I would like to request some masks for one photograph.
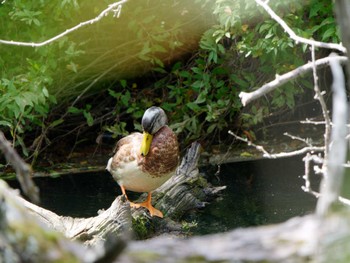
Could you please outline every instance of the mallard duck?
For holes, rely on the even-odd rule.
[[[123,194],[130,203],[131,207],[146,207],[152,216],[163,217],[162,212],[152,206],[151,201],[151,192],[167,181],[174,173],[178,165],[179,159],[179,148],[177,138],[175,134],[167,125],[167,117],[163,109],[153,106],[146,110],[142,118],[142,122],[143,134],[138,132],[133,133],[123,138],[117,142],[116,151],[115,155],[109,159],[106,169],[110,172],[119,185]],[[146,201],[139,203],[130,202],[126,194],[126,190],[137,192],[147,192],[148,194]]]

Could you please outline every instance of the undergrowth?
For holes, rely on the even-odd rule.
[[[238,95],[242,91],[251,91],[268,81],[274,79],[275,74],[282,74],[296,68],[310,59],[309,48],[290,39],[280,26],[252,1],[230,0],[196,0],[191,7],[187,6],[177,9],[176,5],[162,8],[178,20],[173,23],[163,22],[153,10],[154,5],[163,3],[156,0],[148,2],[144,14],[141,7],[135,9],[124,7],[123,14],[127,20],[123,33],[125,42],[116,47],[109,40],[111,36],[105,33],[106,42],[99,38],[81,39],[77,36],[59,40],[56,44],[34,49],[26,47],[0,47],[7,51],[0,59],[1,74],[0,79],[0,127],[27,159],[33,160],[57,138],[64,141],[64,135],[81,134],[93,126],[97,133],[109,132],[116,138],[141,129],[140,120],[145,109],[152,105],[159,105],[167,111],[172,127],[185,145],[194,140],[205,140],[216,144],[219,137],[229,129],[246,129],[263,122],[271,113],[294,109],[305,89],[312,86],[310,79],[306,78],[290,83],[252,104],[243,111]],[[23,41],[38,41],[54,35],[76,23],[72,17],[87,17],[86,10],[91,10],[89,14],[97,14],[100,10],[88,1],[43,1],[31,2],[17,0],[0,4],[0,24],[5,30],[0,35],[1,39],[19,39]],[[340,42],[330,0],[310,1],[270,1],[271,6],[299,36],[327,42]],[[194,9],[197,15],[212,13],[201,36],[197,49],[181,57],[175,55],[178,50],[186,48],[186,24],[192,21]],[[142,73],[152,71],[141,78],[131,78],[126,74],[115,74],[119,66],[125,68],[136,67]],[[116,21],[108,17],[105,22],[91,28],[93,33],[111,29]],[[132,60],[120,59],[123,47],[130,51]],[[100,46],[104,44],[111,48],[99,55]],[[115,60],[114,64],[103,64],[102,61],[111,61],[110,56]],[[91,35],[88,29],[84,29],[82,35]],[[196,37],[194,33],[191,40],[192,46]],[[98,54],[93,60],[90,54]],[[167,56],[174,53],[169,61]],[[186,2],[174,1],[178,4]]]

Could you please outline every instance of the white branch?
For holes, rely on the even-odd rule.
[[[293,70],[282,75],[276,75],[276,79],[268,83],[267,83],[258,89],[252,92],[248,93],[244,92],[240,92],[239,96],[241,100],[243,106],[245,106],[252,101],[257,99],[266,94],[270,92],[284,84],[312,70],[314,66],[318,67],[323,67],[328,65],[332,61],[337,61],[342,64],[347,62],[347,57],[343,56],[337,57],[327,57],[319,59],[314,62],[310,62]]]
[[[65,36],[82,27],[96,23],[104,17],[108,15],[109,12],[113,12],[115,17],[119,18],[121,11],[122,5],[128,1],[129,0],[123,0],[119,1],[109,5],[108,8],[104,9],[98,16],[92,19],[82,22],[75,26],[66,30],[63,32],[45,41],[41,42],[25,42],[9,40],[4,40],[0,39],[0,44],[3,44],[21,46],[40,47],[46,45],[59,39]]]
[[[324,158],[326,159],[328,158],[329,146],[331,127],[331,122],[327,106],[320,88],[319,89],[317,71],[316,66],[315,51],[315,47],[313,44],[311,48],[312,63],[312,67],[314,82],[314,88],[315,94],[314,99],[318,100],[320,104],[325,123],[324,144],[325,145]],[[326,170],[326,168],[327,162],[324,162],[323,167],[324,165],[323,169]]]
[[[333,112],[332,116],[333,124],[331,138],[332,144],[329,151],[328,159],[325,159],[327,169],[324,176],[321,191],[322,195],[317,204],[317,213],[320,215],[325,215],[329,210],[331,206],[339,197],[341,186],[343,182],[344,164],[346,160],[347,150],[347,143],[345,138],[347,134],[347,128],[346,126],[348,111],[345,83],[345,79],[342,68],[339,62],[333,60],[330,63],[333,79],[332,89],[333,93]],[[330,56],[336,56],[333,52]]]
[[[282,135],[284,135],[291,138],[291,139],[296,140],[303,142],[308,146],[310,147],[314,146],[310,143],[310,139],[308,138],[304,139],[306,138],[301,138],[301,137],[290,134],[287,132],[286,132]]]
[[[307,118],[304,120],[299,122],[302,124],[306,124],[319,125],[324,125],[326,124],[325,121],[314,121]],[[331,124],[332,126],[332,123]]]
[[[302,43],[310,45],[314,45],[316,47],[331,49],[337,50],[342,52],[345,53],[347,52],[345,47],[341,44],[329,43],[322,42],[309,39],[298,36],[286,23],[283,19],[282,19],[271,9],[267,3],[261,0],[255,0],[257,4],[264,8],[267,13],[280,25],[297,44]]]
[[[273,159],[289,157],[300,155],[309,152],[323,152],[325,148],[326,147],[318,147],[314,146],[310,147],[305,147],[299,150],[297,150],[290,152],[281,152],[276,154],[272,154],[266,151],[263,146],[259,145],[257,145],[246,139],[237,135],[231,131],[228,131],[229,134],[233,136],[237,139],[244,142],[249,146],[251,146],[255,148],[259,151],[263,153],[263,157],[270,158],[268,159]]]

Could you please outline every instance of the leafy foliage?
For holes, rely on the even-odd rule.
[[[262,99],[251,106],[250,110],[242,113],[238,93],[242,91],[249,91],[269,80],[299,66],[309,59],[309,51],[306,46],[298,45],[287,36],[283,29],[252,1],[234,0],[197,0],[185,7],[177,9],[178,0],[172,7],[165,6],[161,0],[133,2],[135,6],[123,8],[123,13],[128,18],[123,26],[123,44],[117,46],[108,32],[116,25],[112,17],[93,27],[82,30],[80,35],[69,38],[63,38],[54,44],[39,48],[1,46],[0,68],[2,69],[0,77],[0,128],[8,130],[16,146],[20,145],[25,155],[29,155],[26,140],[27,133],[60,127],[67,121],[63,116],[81,116],[87,126],[99,125],[116,136],[123,135],[135,129],[141,129],[139,121],[145,108],[155,104],[162,106],[168,113],[173,127],[185,143],[198,138],[213,138],[222,131],[237,126],[237,120],[243,121],[240,125],[246,127],[260,123],[272,111],[295,107],[297,95],[306,87],[305,82],[287,84],[266,99]],[[61,1],[35,1],[13,0],[0,4],[0,25],[2,29],[0,38],[39,42],[57,34],[77,23],[76,18],[82,19],[99,13],[98,5],[105,6],[109,1],[98,2],[69,0]],[[332,12],[331,0],[281,1],[269,1],[274,10],[301,36],[324,41],[340,42]],[[197,51],[190,58],[178,59],[176,63],[171,64],[178,50],[185,50],[184,39],[191,38],[194,46],[198,31],[202,33]],[[134,67],[142,73],[152,69],[156,80],[151,83],[142,83],[138,80],[125,80],[129,75],[120,73],[128,67]],[[107,92],[103,103],[96,101],[96,87]],[[199,25],[192,18],[203,13],[208,24]],[[162,4],[163,17],[153,11],[154,4]],[[185,28],[191,23],[198,27],[189,35]],[[128,58],[123,56],[125,46],[130,54]],[[173,22],[159,18],[173,17]],[[74,102],[78,94],[80,100],[78,104]],[[108,51],[102,51],[101,45]],[[97,37],[93,35],[103,32]]]
[[[37,129],[41,129],[45,127],[47,118],[50,111],[51,107],[57,103],[56,97],[53,93],[54,80],[58,78],[57,69],[73,59],[76,54],[71,51],[76,44],[63,38],[58,45],[35,49],[26,47],[6,46],[0,46],[1,49],[6,50],[0,58],[0,68],[2,69],[0,79],[0,111],[2,112],[0,120],[0,128],[9,131],[12,137],[15,146],[20,145],[25,156],[28,156],[28,148],[24,142],[25,134]],[[17,39],[23,41],[39,41],[44,37],[56,34],[63,26],[61,21],[63,12],[77,8],[75,1],[64,1],[65,4],[55,1],[36,1],[30,3],[26,1],[17,0],[4,2],[0,7],[1,26],[4,30],[1,33],[1,38],[6,39]],[[66,54],[58,59],[57,54],[62,52]],[[64,14],[64,18],[69,20],[69,12]],[[45,14],[50,9],[50,17]]]
[[[312,80],[308,82],[302,80],[298,83],[287,83],[266,99],[262,99],[251,106],[250,111],[241,112],[241,105],[237,95],[241,91],[249,91],[275,78],[275,74],[283,74],[303,64],[310,59],[309,51],[305,45],[299,45],[292,40],[278,24],[257,7],[254,1],[241,1],[217,0],[214,4],[209,1],[201,1],[205,8],[211,7],[217,19],[217,23],[203,34],[200,43],[200,48],[192,60],[185,63],[178,62],[169,70],[170,75],[157,82],[156,86],[166,86],[167,95],[167,101],[162,101],[162,106],[173,114],[172,118],[178,121],[172,126],[188,140],[207,137],[212,138],[216,131],[222,131],[235,125],[238,115],[243,123],[239,124],[246,128],[261,122],[273,111],[281,111],[287,108],[291,109],[295,107],[297,95],[302,93],[306,88],[311,87]],[[307,2],[285,1],[275,1],[271,6],[286,22],[296,33],[304,37],[325,41],[339,42],[336,26],[332,12],[332,4],[329,0],[317,1],[312,0]]]

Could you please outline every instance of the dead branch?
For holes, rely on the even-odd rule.
[[[324,94],[322,93],[320,88],[318,84],[318,79],[316,66],[315,53],[315,47],[313,44],[311,48],[312,62],[312,67],[314,83],[314,90],[315,94],[314,99],[318,100],[321,107],[323,116],[325,123],[324,142],[325,148],[324,155],[324,159],[327,159],[328,157],[330,137],[331,127],[331,121],[326,103],[323,96]],[[323,163],[324,169],[326,169],[327,162],[326,164],[326,162]]]
[[[79,29],[85,26],[93,24],[99,21],[106,16],[111,12],[113,12],[115,17],[119,18],[123,4],[124,4],[129,0],[121,0],[119,1],[109,5],[108,8],[104,9],[99,15],[92,19],[82,22],[75,26],[66,30],[63,32],[45,41],[41,42],[25,42],[9,40],[1,40],[0,38],[0,44],[3,44],[20,46],[39,47],[44,46],[53,42]]]
[[[343,56],[338,57],[328,57],[316,60],[314,63],[310,62],[293,70],[282,75],[276,75],[275,80],[265,84],[261,87],[254,91],[249,93],[245,92],[240,92],[239,96],[241,100],[242,105],[245,106],[249,103],[263,96],[277,88],[290,81],[295,79],[304,74],[311,71],[315,65],[317,68],[321,68],[327,66],[331,60],[336,60],[343,64],[347,62],[347,57]]]
[[[239,136],[234,133],[230,130],[228,133],[233,136],[237,139],[243,142],[248,143],[246,144],[255,148],[259,151],[263,153],[263,157],[271,159],[283,158],[287,157],[291,157],[307,153],[308,152],[323,152],[325,148],[324,147],[310,146],[302,148],[302,149],[289,152],[281,152],[276,154],[272,154],[266,151],[263,146],[259,145],[257,145],[253,143],[247,139]]]
[[[268,4],[268,1],[259,0],[255,0],[256,3],[265,9],[265,10],[287,33],[291,39],[292,39],[297,43],[302,43],[317,47],[330,49],[337,50],[343,53],[347,52],[346,48],[343,45],[339,44],[331,43],[327,43],[305,38],[299,36],[289,27],[285,21],[281,18],[272,10]]]
[[[16,176],[22,188],[24,193],[35,203],[39,203],[40,200],[39,195],[39,190],[36,186],[31,177],[32,173],[31,167],[26,163],[22,159],[6,139],[3,133],[0,130],[0,149],[3,153],[7,161],[12,165],[16,172]]]
[[[324,171],[324,177],[321,191],[322,195],[317,205],[317,212],[321,215],[325,215],[329,211],[331,204],[338,200],[340,192],[341,185],[343,181],[344,166],[343,165],[346,161],[347,145],[346,141],[347,129],[346,125],[347,121],[348,109],[345,84],[345,79],[342,68],[339,62],[331,61],[330,64],[333,76],[333,82],[332,86],[333,94],[333,112],[332,116],[333,124],[331,139],[332,143],[329,154],[329,158],[325,159],[327,170]],[[329,56],[336,56],[334,53]]]

